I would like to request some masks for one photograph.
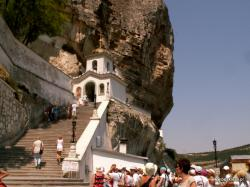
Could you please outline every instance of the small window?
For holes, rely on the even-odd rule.
[[[104,95],[104,84],[100,84],[99,89],[99,91],[100,95]]]
[[[116,67],[113,63],[113,71],[116,71]]]
[[[111,71],[110,70],[110,64],[111,63],[107,62],[107,72]]]
[[[97,61],[95,60],[93,61],[92,62],[92,68],[93,70],[97,70]]]
[[[109,82],[107,82],[107,91],[105,92],[109,93]]]

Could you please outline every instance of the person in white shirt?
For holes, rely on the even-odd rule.
[[[41,169],[41,156],[44,149],[44,147],[43,143],[40,139],[40,138],[39,136],[37,140],[33,142],[32,151],[34,159],[36,169]]]
[[[132,166],[130,169],[131,175],[133,178],[134,186],[138,186],[140,181],[140,177],[138,173],[138,170],[136,166]]]
[[[61,163],[62,159],[63,144],[64,142],[62,136],[59,136],[57,140],[57,146],[56,144],[57,153],[57,157],[56,155],[58,165]]]
[[[132,186],[130,187],[134,186],[134,181],[132,176],[131,175],[130,171],[127,171],[127,169],[124,176],[125,186]]]
[[[196,173],[196,176],[194,176],[195,182],[196,180],[197,187],[207,187],[209,186],[209,182],[207,178],[206,177],[201,175],[202,169],[202,167],[198,166],[197,165],[195,169]]]
[[[118,171],[117,167],[116,169],[117,170],[110,173],[108,173],[108,174],[112,180],[113,181],[113,185],[111,186],[115,187],[118,187],[118,183],[121,179],[122,177],[122,173]]]
[[[157,187],[167,187],[169,182],[169,178],[167,174],[167,168],[166,167],[162,167],[160,168],[160,172],[161,176],[160,174],[160,179],[158,183],[157,182]]]
[[[77,114],[77,110],[78,104],[74,103],[73,105],[72,103],[72,117],[75,118]]]

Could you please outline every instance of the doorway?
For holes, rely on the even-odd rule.
[[[88,82],[85,86],[85,92],[87,96],[88,100],[88,101],[93,102],[94,102],[95,90],[95,83],[93,82]]]

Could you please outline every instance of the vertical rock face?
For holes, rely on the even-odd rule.
[[[99,47],[98,40],[101,36],[105,41],[105,46],[112,54],[116,64],[122,73],[128,86],[127,91],[131,94],[130,102],[144,108],[152,111],[152,118],[159,129],[162,122],[173,106],[172,94],[174,66],[173,63],[173,34],[171,24],[169,20],[167,9],[162,0],[94,0],[84,0],[80,3],[72,5],[73,9],[73,24],[68,36],[69,42],[74,47],[78,54],[83,59],[94,49]]]
[[[160,163],[162,161],[165,148],[165,146],[161,138],[159,138],[159,133],[158,129],[154,123],[147,114],[138,111],[133,109],[133,108],[118,102],[113,101],[109,103],[108,114],[108,135],[110,136],[113,149],[118,151],[119,147],[119,140],[124,138],[128,140],[127,143],[127,153],[132,154],[148,157],[150,161],[152,161],[156,163]]]

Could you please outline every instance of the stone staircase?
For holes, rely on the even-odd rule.
[[[67,157],[69,150],[72,133],[72,122],[71,118],[66,120],[60,120],[54,123],[42,128],[34,129],[29,129],[23,137],[13,146],[0,149],[0,169],[6,170],[10,175],[3,180],[9,187],[34,186],[41,186],[45,187],[54,186],[52,187],[61,186],[88,186],[88,184],[81,181],[83,180],[75,179],[68,179],[62,177],[62,166],[57,164],[56,157],[56,142],[57,138],[61,135],[64,140],[64,150],[62,156],[63,158]],[[78,139],[86,127],[93,112],[93,106],[91,105],[89,106],[84,106],[78,107],[77,114],[76,139]],[[42,165],[41,169],[36,169],[34,166],[32,154],[32,144],[39,136],[44,144],[44,152],[42,156]]]

